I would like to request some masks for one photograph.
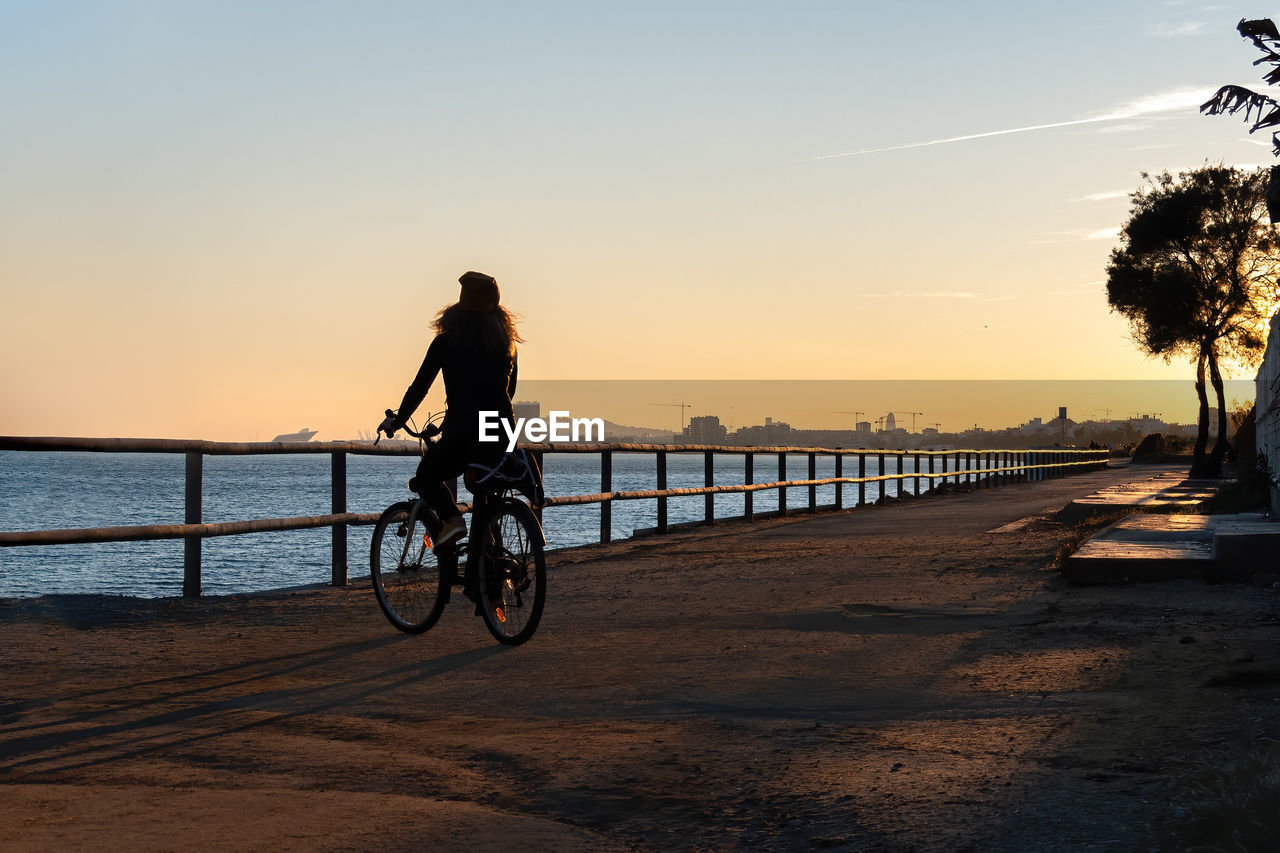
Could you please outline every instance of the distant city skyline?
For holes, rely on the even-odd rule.
[[[544,413],[551,407],[567,409],[577,415],[598,415],[615,423],[680,433],[691,417],[715,415],[728,430],[782,420],[799,429],[855,429],[857,422],[869,422],[874,433],[878,420],[895,411],[898,427],[914,428],[914,433],[941,422],[941,432],[958,432],[976,427],[993,430],[1016,426],[1038,417],[1046,421],[1056,418],[1060,407],[1065,406],[1070,421],[1125,420],[1131,416],[1156,415],[1171,423],[1195,423],[1198,405],[1191,382],[1171,380],[1139,381],[999,380],[905,381],[623,381],[619,382],[535,380],[526,384],[523,399],[537,399]],[[1245,403],[1253,399],[1253,382],[1246,380],[1227,380],[1226,401]],[[676,406],[681,402],[688,404],[683,414]]]
[[[329,437],[368,431],[401,397],[430,339],[430,317],[457,296],[456,276],[470,268],[495,274],[522,323],[521,380],[864,379],[967,380],[1190,379],[1191,367],[1142,357],[1105,301],[1105,264],[1142,173],[1214,163],[1270,165],[1269,140],[1248,135],[1238,119],[1201,117],[1196,106],[1224,82],[1259,86],[1254,49],[1234,32],[1237,19],[1267,14],[1255,4],[1084,1],[1071,4],[922,3],[656,3],[390,2],[369,6],[280,0],[141,4],[119,0],[0,5],[0,90],[9,133],[0,135],[0,251],[5,312],[0,312],[0,433],[241,439],[309,425]],[[909,399],[880,408],[924,411]]]

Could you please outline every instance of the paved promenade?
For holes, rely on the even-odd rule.
[[[426,636],[400,636],[385,623],[366,585],[191,602],[63,598],[0,602],[0,849],[524,850],[1167,850],[1188,831],[1187,779],[1251,751],[1259,737],[1280,737],[1279,605],[1269,586],[1210,585],[1188,580],[1132,586],[1072,587],[1047,567],[1073,531],[1053,511],[1100,488],[1152,475],[1130,468],[848,512],[716,528],[553,555],[548,609],[535,639],[520,649],[499,648],[459,601]],[[355,531],[353,563],[368,532]]]

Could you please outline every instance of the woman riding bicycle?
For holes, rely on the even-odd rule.
[[[511,313],[500,305],[500,291],[495,278],[472,270],[460,276],[461,291],[458,302],[441,310],[433,321],[436,334],[415,377],[405,393],[395,416],[386,424],[388,437],[403,428],[425,397],[438,373],[443,372],[448,407],[438,441],[429,444],[410,485],[437,514],[444,526],[436,541],[437,547],[466,535],[466,526],[453,496],[443,481],[461,476],[472,463],[492,467],[499,463],[504,449],[501,441],[479,441],[479,412],[495,412],[509,423],[514,421],[511,400],[517,383],[517,343],[522,341]]]

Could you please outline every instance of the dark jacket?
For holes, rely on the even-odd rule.
[[[437,335],[428,348],[424,361],[406,392],[398,410],[399,419],[404,423],[423,401],[438,373],[443,372],[448,412],[442,426],[442,441],[457,448],[471,448],[478,445],[478,420],[480,411],[496,411],[502,419],[514,420],[511,402],[517,383],[517,360],[514,345],[508,353],[496,353],[483,349],[476,341],[455,339],[449,332]],[[503,439],[496,447],[505,447],[505,434],[498,430]]]

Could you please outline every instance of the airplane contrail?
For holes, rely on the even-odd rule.
[[[800,162],[807,162],[934,146],[978,139],[1056,128],[1114,121],[1197,106],[1212,95],[1212,89],[1181,89],[1172,92],[1160,94],[1136,100],[1114,112],[1092,117],[977,133],[904,144],[814,156]]]

